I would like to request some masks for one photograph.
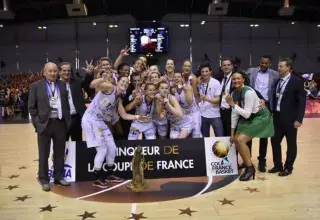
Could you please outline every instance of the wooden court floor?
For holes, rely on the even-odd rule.
[[[258,172],[256,180],[247,182],[234,181],[224,187],[201,196],[163,202],[133,204],[129,203],[115,204],[72,199],[51,192],[47,193],[42,191],[36,179],[37,165],[37,147],[36,136],[31,124],[0,125],[0,206],[0,220],[72,220],[83,219],[112,220],[135,219],[165,220],[182,219],[217,220],[241,219],[251,220],[316,220],[320,219],[320,131],[319,127],[320,119],[305,119],[304,123],[298,134],[298,154],[293,175],[286,177],[280,177],[274,174],[262,173]],[[269,170],[272,166],[272,151],[269,143],[267,165]],[[258,151],[257,140],[255,140],[253,154],[255,165]],[[286,147],[282,149],[285,156]]]

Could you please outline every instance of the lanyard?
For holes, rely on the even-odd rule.
[[[231,76],[228,79],[224,81],[224,84],[222,89],[222,94],[224,91],[226,87],[228,84],[231,78]],[[226,78],[225,79],[226,79]]]
[[[56,82],[53,90],[52,90],[50,82],[49,83],[46,79],[47,91],[49,98],[56,96],[55,95],[56,90],[58,94],[59,91],[59,89]],[[51,93],[49,91],[50,89]]]
[[[209,84],[211,79],[211,77],[209,81],[206,85],[206,87],[204,91],[205,83],[202,83],[202,94],[206,96],[207,95]]]
[[[282,79],[280,80],[279,85],[277,91],[277,93],[281,93],[281,91],[283,87],[291,77],[290,77],[285,81]],[[283,83],[280,82],[283,81]]]

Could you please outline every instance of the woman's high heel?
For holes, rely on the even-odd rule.
[[[252,177],[254,181],[255,177],[255,169],[253,165],[249,167],[246,167],[245,172],[240,176],[239,180],[242,181],[249,181],[251,178]]]

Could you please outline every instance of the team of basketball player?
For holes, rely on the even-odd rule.
[[[116,73],[111,67],[111,61],[107,58],[102,58],[98,66],[94,68],[91,63],[87,65],[86,71],[95,71],[95,77],[90,86],[97,92],[85,113],[82,119],[82,127],[85,134],[88,147],[95,147],[97,152],[94,162],[94,171],[97,178],[93,185],[102,188],[108,188],[108,182],[120,182],[124,180],[113,175],[114,163],[116,148],[112,131],[115,126],[121,122],[120,118],[126,120],[132,121],[129,129],[127,138],[130,140],[137,140],[142,133],[146,139],[166,138],[168,133],[171,139],[178,138],[185,138],[190,135],[195,138],[201,136],[201,119],[197,86],[202,78],[198,78],[191,73],[191,61],[184,61],[184,73],[174,72],[174,64],[173,60],[168,60],[166,66],[166,73],[161,75],[157,67],[152,65],[147,71],[145,60],[139,59],[135,62],[131,71],[124,72],[123,67]],[[133,80],[136,78],[141,78],[133,86],[134,90],[127,91],[129,86],[130,79]],[[103,171],[102,166],[105,159],[107,164],[107,169],[106,173]],[[127,92],[130,94],[127,100],[128,105],[123,103]]]
[[[229,136],[231,141],[235,143],[244,163],[245,172],[240,177],[240,181],[247,181],[254,177],[255,171],[250,158],[251,156],[247,144],[254,137],[265,138],[272,137],[274,133],[272,114],[266,108],[266,104],[263,94],[247,86],[246,81],[247,76],[244,71],[235,70],[232,59],[223,59],[220,64],[224,76],[221,82],[211,76],[213,71],[209,63],[204,63],[199,66],[197,75],[192,74],[192,64],[190,60],[185,60],[182,65],[181,71],[176,71],[175,62],[171,59],[166,60],[165,71],[161,74],[157,65],[147,67],[147,58],[141,55],[134,63],[132,67],[122,62],[124,57],[128,55],[128,48],[121,51],[119,56],[113,65],[109,58],[101,58],[96,67],[89,62],[84,70],[88,73],[94,73],[95,77],[90,86],[95,92],[93,99],[85,113],[82,119],[82,127],[85,134],[88,147],[95,147],[97,153],[94,160],[94,171],[96,178],[93,185],[102,188],[107,188],[110,182],[122,182],[123,179],[113,175],[116,146],[113,138],[120,137],[131,140],[137,140],[142,133],[144,139],[168,138],[206,137],[210,136],[210,126],[212,126],[216,137]],[[279,74],[277,73],[269,84],[280,89],[272,106],[284,102],[281,98],[285,88],[279,84]],[[291,60],[283,59],[279,64],[280,76],[290,76]],[[259,72],[270,74],[269,69],[271,61],[270,57],[261,57]],[[286,171],[279,167],[275,167],[268,172],[281,172],[279,176],[286,176],[291,174],[292,170],[288,164]],[[265,173],[265,154],[260,155],[258,170]],[[297,93],[297,97],[301,97],[301,109],[303,109],[303,94]],[[300,126],[302,119],[294,123],[294,129]],[[238,124],[242,134],[234,134]],[[107,165],[106,174],[102,168],[105,159]],[[274,89],[270,88],[266,85],[271,95]],[[264,65],[265,60],[269,65]],[[241,118],[238,123],[239,115]]]

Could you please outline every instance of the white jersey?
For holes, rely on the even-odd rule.
[[[191,107],[187,102],[185,92],[183,89],[180,89],[174,88],[174,94],[178,101],[181,107],[186,114],[189,115],[194,112],[199,111],[199,109],[197,105],[196,100],[194,96],[194,94],[192,94],[193,98],[193,101]]]
[[[145,95],[143,95],[142,98],[142,102],[140,106],[136,106],[135,109],[135,114],[137,115],[141,115],[145,116],[150,115],[151,117],[154,113],[154,100],[152,100],[151,104],[148,104],[146,100]],[[136,120],[142,123],[147,123],[152,121],[152,119],[149,120],[151,121],[146,120],[142,121],[143,120]]]
[[[170,120],[170,138],[173,139],[177,138],[181,131],[181,130],[185,130],[189,132],[191,132],[194,126],[192,117],[186,114],[185,114],[180,118],[179,118],[172,113],[170,111],[166,105],[165,107],[167,112],[167,117],[169,122]],[[170,101],[170,95],[169,93],[168,98]]]
[[[94,120],[99,121],[111,122],[112,120],[112,116],[115,112],[115,108],[116,110],[118,106],[118,99],[116,96],[116,88],[114,85],[114,89],[111,94],[107,94],[100,91],[97,93],[87,109],[84,115],[84,117],[89,117]]]
[[[165,108],[167,113],[167,117],[168,121],[170,121],[171,126],[177,127],[175,126],[180,126],[186,123],[189,123],[189,117],[186,117],[188,116],[184,114],[181,118],[180,118],[176,116],[170,111],[166,105],[165,104]],[[168,96],[168,100],[170,100],[170,95],[171,97],[170,93]]]

